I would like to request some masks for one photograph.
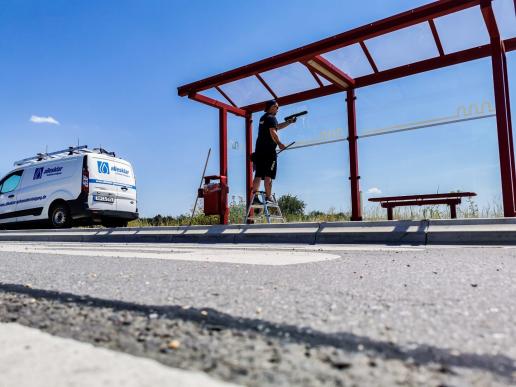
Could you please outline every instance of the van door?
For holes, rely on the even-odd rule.
[[[124,160],[116,159],[111,167],[111,172],[115,178],[117,190],[117,211],[130,212],[135,214],[137,206],[136,186],[134,173],[131,164]]]
[[[117,193],[116,180],[110,171],[111,167],[109,158],[98,155],[91,154],[87,156],[88,160],[89,182],[89,188],[88,205],[91,210],[108,211],[116,211],[117,207],[116,199]]]
[[[0,223],[6,223],[15,222],[18,215],[16,211],[17,193],[17,188],[19,187],[23,173],[23,170],[19,170],[11,173],[4,177],[0,182]]]
[[[44,214],[35,210],[47,206],[49,198],[67,200],[76,199],[80,192],[80,183],[82,168],[81,159],[77,157],[74,158],[62,159],[26,167],[24,175],[18,191],[17,204],[17,212],[25,218],[18,218],[18,221],[28,221],[48,218],[48,211]],[[53,196],[56,191],[60,192],[58,197]]]

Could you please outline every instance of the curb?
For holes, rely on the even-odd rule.
[[[281,224],[192,226],[102,229],[86,228],[77,228],[65,230],[20,230],[0,231],[0,241],[12,241],[79,242],[128,243],[272,243],[299,244],[392,244],[415,245],[516,245],[516,218],[500,218],[493,219],[429,220],[415,221],[403,220],[397,221],[361,222],[303,223]]]

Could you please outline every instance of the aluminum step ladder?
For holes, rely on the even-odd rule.
[[[274,194],[271,195],[275,203],[267,203],[266,198],[266,193],[263,191],[258,191],[251,196],[250,206],[247,209],[246,216],[244,222],[245,225],[250,221],[253,223],[263,223],[265,220],[268,224],[273,223],[286,223],[286,222],[281,212],[281,210],[277,202]],[[256,196],[261,200],[262,204],[252,204]],[[250,216],[251,210],[254,209],[254,216]]]

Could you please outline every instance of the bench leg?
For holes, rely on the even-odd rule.
[[[387,214],[388,220],[393,220],[393,209],[392,207],[388,207],[387,210]]]
[[[456,208],[456,204],[450,204],[450,209],[451,217],[452,219],[456,219],[457,217]]]

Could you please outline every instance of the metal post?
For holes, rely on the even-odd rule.
[[[253,168],[251,160],[252,148],[253,148],[252,139],[252,113],[248,113],[245,118],[246,132],[246,161],[245,165],[246,175],[246,211],[249,207],[252,194],[253,174]],[[251,209],[251,213],[248,215],[252,217],[254,214],[254,209]]]
[[[387,207],[387,219],[389,220],[393,220],[393,208],[391,207]]]
[[[504,211],[504,217],[512,217],[516,215],[514,202],[515,196],[514,187],[516,182],[514,181],[515,175],[514,156],[512,142],[512,128],[510,128],[510,112],[507,105],[509,98],[507,92],[506,84],[509,80],[505,77],[506,72],[504,69],[505,53],[503,49],[503,43],[499,40],[492,39],[491,43],[492,51],[492,61],[496,114],[501,177],[502,183],[502,192]]]
[[[356,100],[354,89],[349,89],[347,92],[347,99],[348,131],[349,156],[350,162],[350,171],[351,201],[352,212],[351,219],[353,221],[358,221],[362,220],[362,217],[360,205],[360,192],[359,181],[360,177],[358,174],[358,151],[357,136],[356,119],[355,98]]]
[[[514,200],[515,216],[516,214],[516,166],[514,158],[514,151],[512,131],[512,125],[511,108],[509,88],[509,80],[507,66],[507,60],[505,50],[503,50],[503,61],[505,84],[505,92],[507,112],[508,131],[509,135],[510,154],[512,158],[513,162],[512,161],[513,169],[513,188]]]
[[[228,163],[227,156],[227,110],[222,108],[219,111],[219,150],[220,174],[222,191],[220,199],[220,203],[219,207],[220,211],[220,224],[228,224],[229,216],[228,200],[227,182]]]
[[[455,203],[450,203],[450,215],[451,219],[455,219],[457,218],[456,205]]]
[[[512,217],[516,215],[515,198],[516,173],[515,171],[511,121],[510,114],[508,80],[506,66],[505,47],[500,35],[496,19],[492,7],[492,0],[481,0],[481,10],[490,38],[494,93],[495,97],[498,143],[500,162],[500,169],[502,185],[502,194],[505,217]]]

